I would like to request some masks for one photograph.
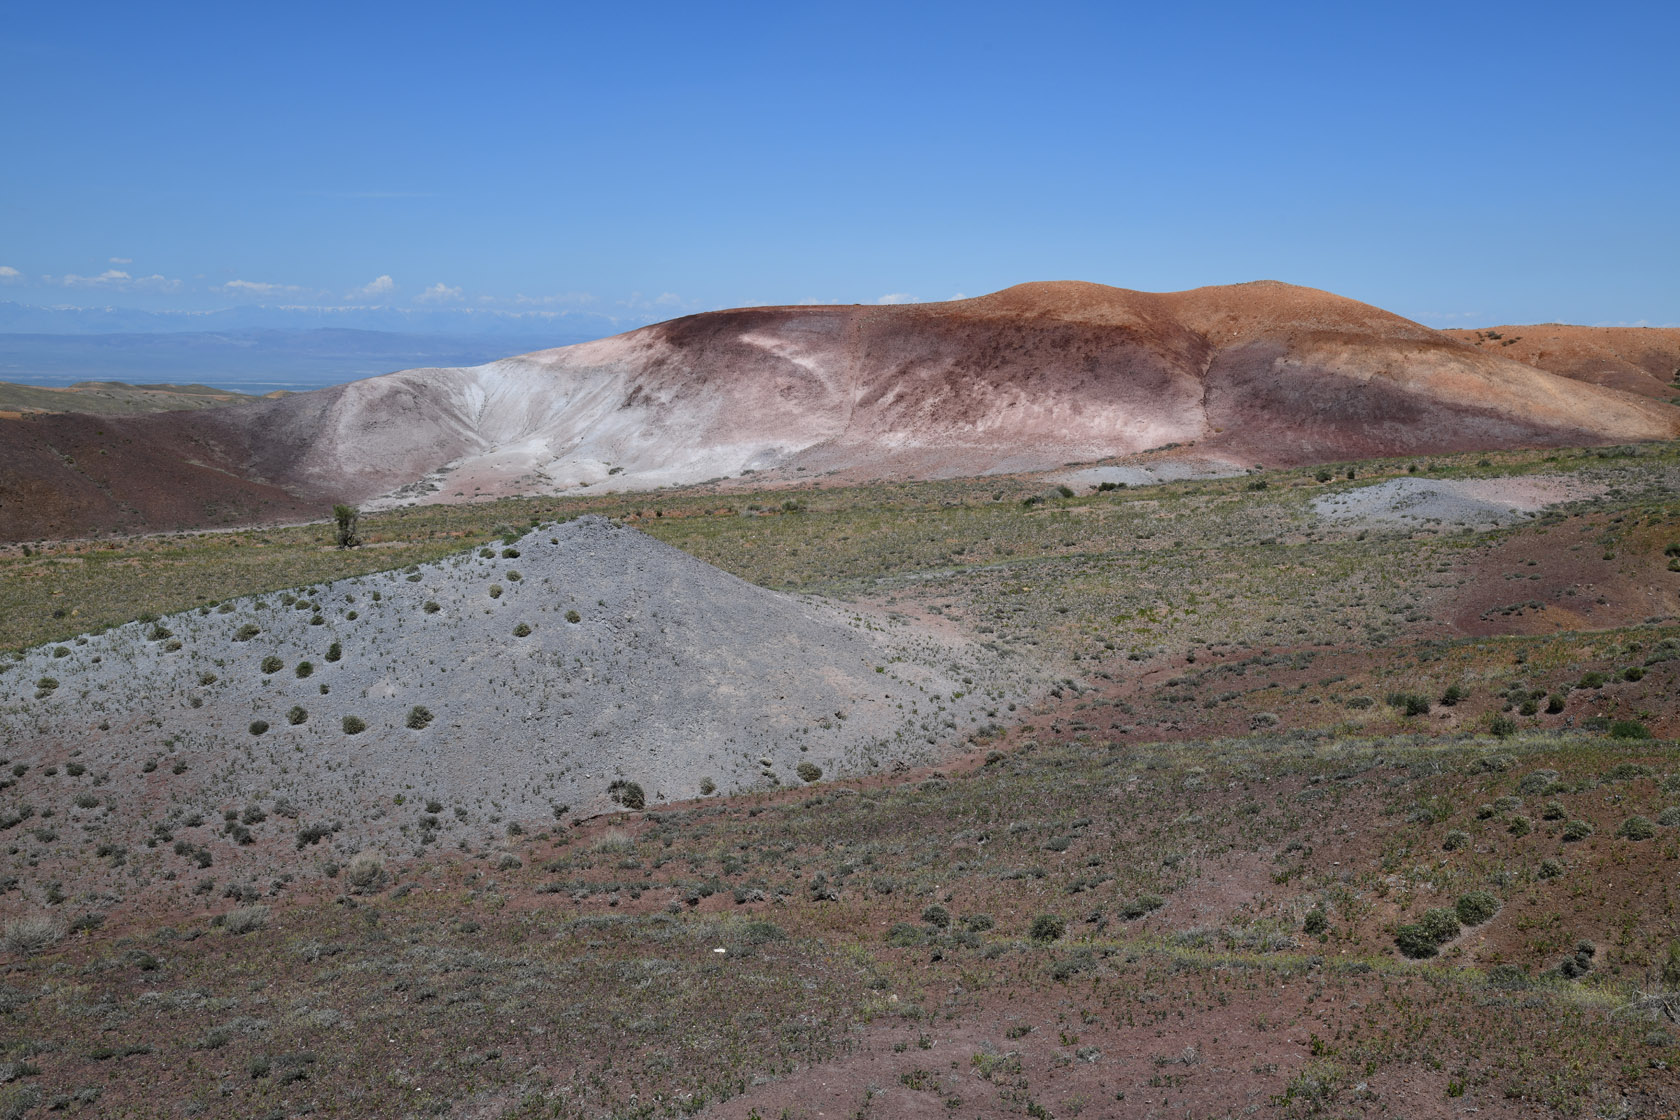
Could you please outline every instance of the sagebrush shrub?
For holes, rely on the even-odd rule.
[[[233,909],[225,916],[223,927],[228,934],[241,935],[266,928],[270,918],[270,909],[262,904]]]
[[[3,939],[7,950],[18,955],[25,956],[40,952],[54,944],[63,937],[63,931],[56,921],[45,915],[30,915],[7,922],[3,932]]]
[[[367,725],[362,719],[353,715],[348,715],[343,717],[341,724],[343,732],[348,735],[355,735],[364,731]]]
[[[386,876],[384,857],[375,851],[363,851],[352,858],[342,871],[353,890],[359,893],[376,889],[384,883]]]

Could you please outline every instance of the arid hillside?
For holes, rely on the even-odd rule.
[[[1333,294],[1272,282],[1159,294],[1071,282],[1022,285],[978,299],[924,305],[750,308],[693,315],[607,339],[466,368],[410,370],[276,401],[200,414],[106,420],[46,416],[10,427],[0,445],[0,538],[19,540],[97,529],[199,524],[276,515],[332,500],[396,504],[602,488],[643,489],[760,473],[762,480],[932,478],[1041,470],[1171,446],[1180,455],[1224,465],[1289,465],[1381,455],[1659,440],[1680,434],[1680,410],[1646,396],[1547,373],[1506,356]]]
[[[1504,326],[1474,330],[1449,330],[1441,332],[1487,352],[1495,353],[1565,377],[1668,401],[1680,394],[1680,328],[1638,328],[1590,327],[1550,323],[1526,326]]]

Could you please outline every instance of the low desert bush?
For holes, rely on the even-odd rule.
[[[237,935],[253,932],[266,928],[270,918],[270,909],[262,904],[233,909],[225,916],[223,927],[228,934]]]
[[[356,735],[365,730],[367,725],[361,718],[353,715],[348,715],[343,717],[341,724],[343,732],[348,735]]]
[[[1622,822],[1617,831],[1617,836],[1637,842],[1648,840],[1656,835],[1656,824],[1647,817],[1637,815],[1627,818]]]
[[[1499,900],[1488,891],[1471,891],[1457,899],[1454,909],[1457,918],[1464,926],[1473,926],[1482,924],[1491,919],[1498,911],[1500,907]]]
[[[354,891],[358,893],[364,893],[375,890],[382,886],[386,880],[385,858],[376,851],[363,851],[352,858],[343,869],[343,875]]]
[[[1434,956],[1439,951],[1439,946],[1457,936],[1460,930],[1460,923],[1454,910],[1443,908],[1433,908],[1426,911],[1416,923],[1400,926],[1396,931],[1396,945],[1405,956],[1415,959],[1420,959]]]
[[[8,951],[21,956],[29,956],[49,948],[63,937],[63,931],[56,921],[45,915],[30,915],[7,922],[3,932],[4,945]]]
[[[1066,934],[1066,921],[1055,914],[1038,914],[1033,920],[1029,928],[1029,935],[1034,941],[1049,942],[1059,940]]]

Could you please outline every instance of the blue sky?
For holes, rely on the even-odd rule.
[[[1680,323],[1680,5],[1669,3],[712,4],[92,5],[12,5],[0,36],[0,301],[194,311],[248,304],[453,311],[462,319],[537,314],[595,334],[696,310],[744,304],[948,299],[1036,279],[1081,279],[1158,291],[1270,277],[1333,290],[1439,326],[1541,321]]]

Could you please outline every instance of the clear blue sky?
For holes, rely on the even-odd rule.
[[[1082,279],[1157,291],[1270,277],[1332,290],[1438,325],[1540,321],[1680,323],[1680,5],[1673,3],[797,4],[12,4],[0,32],[0,301],[199,310],[251,303],[562,311],[625,326],[695,310],[754,303],[947,299],[1036,279]]]

